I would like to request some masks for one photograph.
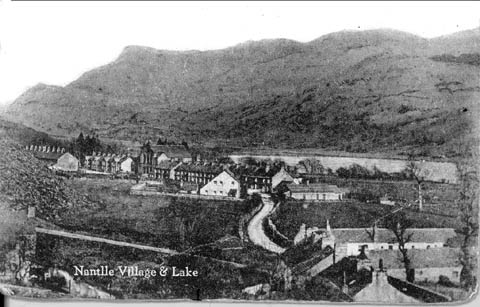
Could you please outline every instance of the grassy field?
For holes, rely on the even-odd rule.
[[[197,245],[212,242],[228,234],[238,235],[238,222],[241,216],[251,209],[252,204],[248,201],[240,202],[218,201],[155,196],[133,196],[128,194],[129,189],[133,183],[127,181],[94,179],[72,179],[71,185],[85,194],[96,204],[92,206],[73,206],[73,209],[60,215],[57,224],[67,229],[86,232],[124,241],[135,242],[181,250]]]
[[[412,203],[418,199],[418,187],[415,181],[389,181],[375,180],[349,179],[341,178],[334,176],[325,176],[319,181],[330,184],[334,184],[340,187],[348,189],[351,193],[358,194],[364,194],[368,193],[377,198],[387,195],[396,200],[405,200]],[[457,185],[431,182],[424,182],[422,185],[423,197],[425,203],[436,205],[450,205],[459,197],[459,186]]]
[[[374,221],[392,211],[394,207],[376,204],[368,204],[359,202],[331,203],[327,202],[323,203],[313,203],[305,204],[300,201],[288,201],[281,204],[277,211],[273,214],[272,219],[278,230],[292,240],[300,229],[301,224],[305,223],[309,227],[314,227],[325,228],[327,219],[328,219],[332,228],[362,228],[371,227]],[[412,211],[405,211],[408,218],[413,221],[413,227],[456,227],[456,220],[452,218],[425,213]]]

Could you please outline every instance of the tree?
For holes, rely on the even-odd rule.
[[[29,263],[27,260],[27,252],[26,254],[27,243],[25,239],[27,234],[30,230],[27,221],[26,215],[12,210],[4,203],[0,203],[0,260],[4,265],[5,269],[11,271],[17,281],[28,282],[29,272]]]
[[[457,206],[459,210],[459,227],[455,230],[461,238],[461,247],[460,262],[463,267],[460,280],[463,287],[468,290],[474,289],[476,285],[476,279],[475,275],[477,268],[477,259],[473,249],[477,246],[478,230],[478,190],[479,186],[478,173],[474,162],[464,162],[459,165],[459,175],[461,191]]]
[[[392,231],[395,237],[396,242],[398,243],[398,247],[401,254],[401,260],[404,265],[406,276],[407,281],[412,282],[414,281],[413,271],[411,267],[411,260],[406,247],[407,243],[411,242],[413,233],[407,230],[414,224],[407,218],[403,212],[397,212],[385,218],[385,227]]]
[[[273,264],[267,271],[268,278],[272,291],[277,291],[284,292],[290,290],[292,287],[292,274],[291,270],[280,257],[277,257]]]
[[[299,164],[304,166],[308,174],[324,174],[325,170],[325,169],[321,163],[316,159],[305,159],[301,161],[300,160]]]
[[[420,162],[413,161],[409,161],[406,166],[406,170],[408,173],[410,178],[414,179],[417,185],[418,200],[419,206],[419,210],[423,210],[423,185],[425,181],[428,174],[428,170],[426,168],[422,168]]]

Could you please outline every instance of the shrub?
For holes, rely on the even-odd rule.
[[[450,281],[450,280],[447,276],[441,275],[439,277],[438,284],[441,285],[448,287],[453,287],[454,285],[454,283]]]

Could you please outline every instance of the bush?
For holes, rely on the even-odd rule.
[[[444,286],[448,287],[452,287],[456,285],[452,282],[450,280],[447,276],[441,275],[440,274],[438,284]]]

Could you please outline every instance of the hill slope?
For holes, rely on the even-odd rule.
[[[19,210],[25,209],[29,206],[35,206],[37,215],[42,218],[54,221],[57,214],[72,207],[74,204],[79,205],[88,203],[87,199],[76,192],[61,178],[56,176],[49,171],[44,163],[34,158],[31,152],[25,151],[17,138],[28,137],[35,138],[35,135],[43,136],[43,134],[34,132],[30,129],[6,122],[0,120],[0,203],[5,204],[12,209]],[[11,127],[16,125],[17,131],[22,130],[22,134],[12,134]]]
[[[480,30],[476,29],[444,37],[428,40],[402,32],[387,30],[340,32],[326,35],[308,43],[280,39],[244,43],[224,50],[174,52],[134,46],[127,47],[115,61],[86,73],[77,80],[64,87],[37,85],[18,98],[5,112],[8,118],[49,133],[77,135],[80,130],[97,132],[100,136],[136,140],[155,139],[159,136],[183,138],[187,140],[245,146],[264,144],[271,146],[295,148],[316,147],[357,152],[414,152],[418,154],[455,156],[464,152],[462,145],[474,140],[477,127],[472,124],[478,110],[480,66],[476,60],[479,56]]]

